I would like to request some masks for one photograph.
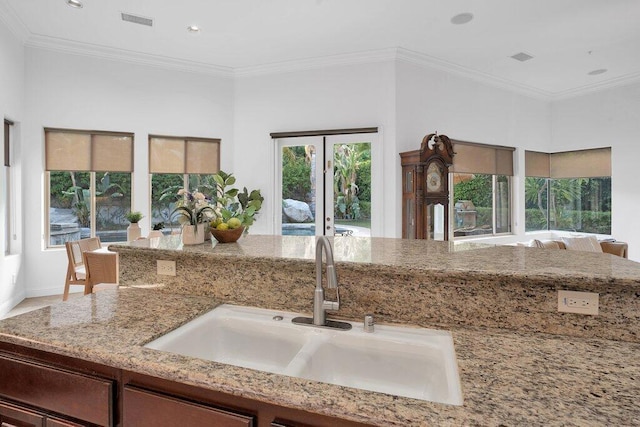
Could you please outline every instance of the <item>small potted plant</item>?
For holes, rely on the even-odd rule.
[[[209,204],[204,194],[196,190],[193,193],[185,189],[180,189],[177,194],[183,198],[177,202],[178,205],[171,214],[178,214],[178,220],[182,225],[182,237],[184,245],[204,243],[205,229],[209,221],[209,214],[213,214],[213,209]]]
[[[255,222],[255,216],[261,208],[264,199],[261,195],[260,190],[248,191],[245,186],[241,192],[239,189],[232,187],[236,180],[233,174],[221,171],[213,176],[215,184],[215,193],[212,202],[215,217],[210,223],[211,234],[221,243],[235,242],[240,238],[243,233],[247,233],[250,226]]]
[[[133,241],[137,239],[141,236],[141,230],[139,225],[139,221],[143,218],[143,214],[138,211],[130,211],[124,216],[130,223],[127,229],[127,241],[129,242]]]
[[[164,223],[162,222],[157,222],[159,223],[154,223],[152,227],[152,231],[149,234],[149,238],[158,238],[163,236],[163,234],[161,230],[164,229]]]

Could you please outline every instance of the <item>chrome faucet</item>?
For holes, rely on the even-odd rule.
[[[316,240],[316,255],[315,260],[316,264],[315,268],[316,272],[316,286],[314,291],[313,310],[313,318],[303,317],[297,317],[291,320],[297,324],[348,330],[352,327],[351,323],[329,320],[326,319],[326,310],[338,310],[340,306],[339,299],[338,282],[336,270],[334,264],[333,252],[329,241],[326,236],[319,236]],[[322,282],[323,272],[323,254],[326,261],[326,284],[328,289],[336,289],[336,301],[329,301],[325,300],[325,293]]]
[[[326,236],[319,236],[316,241],[316,255],[315,259],[316,265],[316,287],[314,293],[313,320],[313,324],[317,326],[324,326],[326,323],[326,310],[339,310],[339,299],[337,275],[334,264],[332,248]],[[326,281],[328,289],[336,289],[337,301],[328,301],[324,299],[325,295],[324,289],[322,283],[322,277],[323,275],[322,266],[323,252],[326,260]]]

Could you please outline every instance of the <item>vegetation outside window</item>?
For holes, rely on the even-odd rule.
[[[605,234],[611,234],[611,175],[610,148],[555,153],[543,153],[527,151],[525,155],[526,176],[525,185],[525,209],[526,231],[551,230],[561,230]]]
[[[151,224],[163,223],[167,232],[178,228],[178,225],[173,223],[172,213],[178,200],[177,190],[184,188],[191,190],[197,190],[210,197],[215,187],[212,176],[219,171],[220,157],[220,139],[193,138],[149,135],[149,164],[151,192]]]
[[[47,236],[48,246],[59,246],[70,240],[95,236],[100,237],[102,242],[126,241],[126,230],[128,223],[124,215],[131,209],[133,160],[133,133],[98,132],[55,129],[45,129],[45,148],[49,211]]]

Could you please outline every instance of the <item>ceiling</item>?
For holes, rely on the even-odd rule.
[[[139,56],[161,62],[186,64],[232,75],[259,70],[293,67],[297,64],[318,64],[353,60],[392,54],[549,97],[561,97],[626,83],[640,78],[640,0],[254,0],[83,0],[83,9],[73,9],[63,0],[0,0],[0,17],[31,46],[63,49],[90,54]],[[121,11],[153,19],[152,28],[121,21]],[[450,18],[462,12],[472,13],[475,19],[464,25],[453,25]],[[509,57],[521,51],[534,57],[530,61],[520,62]],[[202,31],[196,35],[186,31],[189,25],[198,25]],[[588,75],[596,69],[608,69],[604,74]]]

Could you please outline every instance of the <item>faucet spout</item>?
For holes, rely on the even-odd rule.
[[[319,326],[324,326],[326,323],[326,310],[339,310],[338,280],[334,264],[333,253],[330,243],[326,236],[319,236],[316,241],[316,288],[314,294],[313,324]],[[323,254],[326,261],[326,280],[327,288],[332,289],[336,289],[337,301],[325,301],[324,289],[322,283],[323,270],[322,266]]]
[[[328,328],[335,330],[350,330],[353,326],[348,322],[333,320],[326,319],[326,310],[338,310],[340,306],[338,288],[338,281],[334,262],[332,249],[329,240],[324,236],[319,236],[316,240],[316,286],[314,291],[313,306],[313,317],[298,316],[292,319],[292,323],[310,326]],[[326,287],[330,289],[336,289],[336,301],[329,301],[325,300],[325,291],[323,285],[323,254],[326,261],[326,266],[324,270],[326,277]]]

